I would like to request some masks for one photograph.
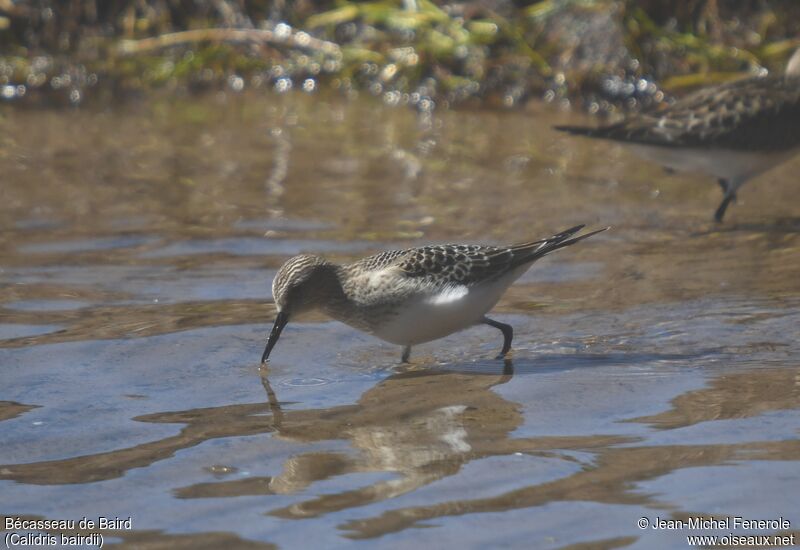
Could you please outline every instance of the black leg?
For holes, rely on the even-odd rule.
[[[408,363],[409,361],[410,354],[411,350],[411,346],[409,345],[403,348],[402,356],[401,357],[401,361],[404,363]]]
[[[498,358],[504,358],[510,349],[513,337],[513,328],[509,325],[495,321],[487,317],[483,317],[482,321],[483,323],[498,329],[502,332],[504,339],[503,347]]]
[[[719,223],[722,222],[727,208],[730,203],[736,201],[736,194],[735,190],[728,181],[721,177],[718,182],[724,194],[724,197],[714,214],[714,220]]]

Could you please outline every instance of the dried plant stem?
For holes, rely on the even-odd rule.
[[[256,29],[209,28],[175,32],[138,40],[125,40],[120,43],[119,52],[125,55],[144,53],[173,46],[201,42],[251,42],[268,44],[274,46],[284,46],[315,51],[331,55],[340,55],[340,47],[335,43],[315,38],[303,32],[291,32],[290,34],[278,33],[273,30]]]

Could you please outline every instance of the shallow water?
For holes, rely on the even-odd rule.
[[[0,459],[0,514],[24,518],[131,517],[132,527],[102,531],[107,545],[295,547],[314,542],[330,547],[500,546],[546,548],[685,548],[687,531],[639,529],[639,517],[679,519],[702,516],[790,520],[783,533],[797,533],[800,525],[800,212],[796,197],[798,158],[745,186],[722,227],[709,222],[720,192],[707,176],[668,175],[617,146],[583,141],[550,131],[550,125],[580,119],[542,106],[526,112],[453,111],[424,116],[364,99],[348,102],[316,95],[161,100],[102,110],[0,110]],[[492,360],[502,343],[496,330],[478,327],[414,349],[412,366],[399,366],[400,350],[321,317],[287,327],[266,371],[257,365],[274,314],[269,286],[276,269],[290,255],[311,251],[344,261],[386,248],[445,241],[506,243],[544,236],[579,223],[612,230],[542,261],[509,290],[494,315],[516,328],[512,362]],[[705,531],[700,534],[773,534],[769,531]]]

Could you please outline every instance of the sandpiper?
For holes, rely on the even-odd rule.
[[[671,169],[705,172],[716,177],[724,196],[713,217],[720,223],[729,204],[736,199],[737,190],[748,180],[787,160],[800,150],[800,47],[791,58],[783,75],[752,77],[698,90],[665,108],[630,116],[621,122],[596,128],[577,126],[557,126],[556,129],[575,134],[624,142],[641,156]]]
[[[486,314],[498,301],[506,289],[538,259],[554,251],[574,244],[607,228],[575,236],[585,225],[579,225],[545,239],[506,247],[454,244],[421,247],[383,252],[347,265],[337,265],[315,255],[298,255],[287,261],[276,274],[272,286],[277,315],[262,357],[262,363],[266,362],[288,321],[305,312],[317,309],[346,324],[394,344],[403,345],[402,361],[407,363],[412,345],[437,339],[477,324],[485,324],[501,330],[504,340],[500,357],[504,357],[510,349],[513,335],[512,326],[489,319]]]

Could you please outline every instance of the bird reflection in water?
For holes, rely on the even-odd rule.
[[[380,472],[397,472],[399,477],[340,493],[323,495],[268,512],[275,516],[291,518],[312,517],[338,510],[359,506],[396,497],[458,472],[464,463],[486,456],[513,452],[508,435],[523,421],[516,404],[506,400],[490,389],[511,380],[514,374],[512,362],[507,359],[500,373],[495,363],[480,364],[469,372],[433,370],[400,372],[389,377],[362,395],[357,404],[318,410],[283,411],[269,380],[266,369],[259,370],[272,415],[276,438],[303,443],[346,438],[359,453],[325,452],[309,452],[294,455],[284,463],[282,473],[272,477],[198,484],[179,490],[177,495],[186,498],[253,495],[258,494],[293,494],[304,490],[316,482],[351,473]]]

